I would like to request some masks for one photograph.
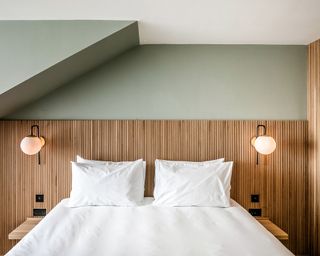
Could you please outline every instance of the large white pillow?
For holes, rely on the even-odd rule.
[[[70,194],[69,206],[71,207],[104,205],[127,206],[136,206],[144,199],[144,189],[145,177],[143,163],[142,159],[136,161],[123,164],[118,166],[112,165],[112,166],[105,164],[93,164],[72,162],[72,190]]]
[[[161,160],[156,160],[155,182],[154,195],[155,199],[154,204],[160,206],[203,206],[226,207],[230,207],[230,195],[232,170],[233,162],[218,162],[208,165],[173,165]]]

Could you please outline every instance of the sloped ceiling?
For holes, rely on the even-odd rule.
[[[120,20],[127,19],[139,20],[140,39],[142,44],[282,44],[286,45],[291,44],[307,44],[320,38],[320,0],[315,0],[194,0],[163,0],[159,1],[145,0],[123,0],[119,1],[109,0],[83,0],[51,1],[29,0],[25,1],[17,0],[1,0],[0,19],[85,19]]]
[[[98,66],[125,51],[139,44],[138,23],[134,21],[0,21],[0,118],[45,95],[55,89]]]

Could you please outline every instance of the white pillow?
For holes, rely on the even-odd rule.
[[[136,206],[144,199],[144,187],[145,177],[143,163],[142,159],[132,162],[124,163],[118,166],[112,166],[105,164],[92,164],[71,162],[72,164],[72,190],[70,194],[69,207],[106,205],[127,206]]]
[[[188,166],[206,166],[218,163],[224,162],[224,158],[222,158],[213,160],[199,162],[185,161],[181,161],[163,160],[158,160],[158,162],[166,163],[173,166],[173,165]]]
[[[126,164],[135,162],[133,161],[125,161],[117,162],[107,161],[95,160],[91,160],[85,159],[78,155],[76,157],[76,162],[81,163],[94,164],[98,164],[98,165],[102,164],[106,164],[112,168],[120,166]],[[144,168],[144,172],[146,172],[146,163],[147,162],[143,161]]]
[[[76,158],[76,162],[80,163],[95,164],[99,164],[116,165],[121,165],[125,163],[131,162],[131,163],[134,161],[126,161],[116,162],[108,161],[94,160],[90,160],[80,157],[82,156],[77,155]]]
[[[85,159],[78,155],[76,157],[76,162],[80,163],[84,163],[98,165],[105,164],[110,168],[108,169],[114,170],[112,169],[117,168],[120,166],[125,165],[129,163],[133,163],[135,161],[125,161],[117,162],[107,161],[95,160],[91,160]],[[143,161],[143,172],[144,178],[145,180],[146,172],[146,161]]]
[[[218,162],[208,165],[171,165],[171,164],[161,160],[156,160],[155,165],[156,165],[155,178],[154,198],[155,198],[154,204],[160,206],[203,206],[226,207],[230,207],[230,194],[232,170],[233,162]]]

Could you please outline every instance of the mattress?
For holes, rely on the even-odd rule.
[[[31,231],[14,247],[5,255],[12,256],[24,256],[28,255],[51,256],[63,255],[74,256],[124,256],[128,255],[139,256],[162,256],[167,255],[182,256],[231,256],[236,255],[247,256],[294,255],[244,209],[236,202],[232,201],[232,207],[226,208],[204,207],[161,207],[152,205],[152,198],[146,198],[142,206],[134,207],[119,207],[107,206],[71,208],[67,207],[68,199],[63,200]]]

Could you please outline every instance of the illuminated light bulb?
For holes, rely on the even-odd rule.
[[[274,139],[270,136],[269,136],[264,135],[257,137],[254,143],[254,146],[257,152],[261,154],[266,155],[271,154],[276,148],[276,143]]]
[[[21,140],[20,147],[23,152],[28,155],[32,155],[36,154],[40,151],[44,144],[44,140],[43,139],[36,136],[30,135]]]

